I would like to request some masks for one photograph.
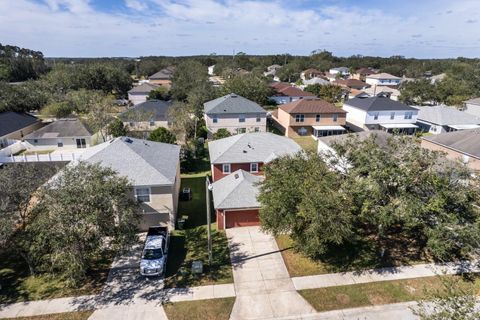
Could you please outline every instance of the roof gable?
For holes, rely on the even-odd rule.
[[[261,106],[254,102],[250,100],[238,95],[234,93],[229,94],[221,97],[207,102],[204,105],[204,110],[206,114],[246,114],[244,113],[266,114],[266,112]]]
[[[263,180],[263,177],[251,174],[243,170],[238,170],[212,184],[213,188],[214,207],[217,209],[228,209],[251,208],[260,207],[257,197],[259,190],[258,184]]]
[[[383,96],[367,97],[358,97],[351,99],[344,103],[345,105],[349,106],[366,111],[414,111],[418,112],[418,109],[415,108],[402,103]]]
[[[25,139],[46,139],[68,137],[88,137],[93,135],[91,131],[83,122],[76,118],[67,118],[65,119],[59,119],[33,132],[25,137]]]
[[[160,87],[157,85],[146,82],[143,83],[135,87],[128,91],[128,93],[143,93],[147,94],[153,90],[154,90]]]

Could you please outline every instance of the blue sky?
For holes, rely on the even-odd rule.
[[[272,0],[0,0],[0,43],[16,45],[42,51],[47,56],[92,57],[107,56],[186,55],[218,53],[223,55],[241,51],[251,54],[274,54],[278,53],[307,54],[316,49],[326,49],[341,57],[356,54],[381,56],[402,55],[409,57],[436,58],[464,56],[480,58],[480,0],[472,0]]]

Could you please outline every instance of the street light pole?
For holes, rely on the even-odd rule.
[[[208,253],[209,265],[213,264],[212,263],[212,249],[211,228],[211,218],[210,197],[210,193],[213,188],[213,187],[209,180],[208,175],[206,178],[206,201],[207,213],[206,211],[207,217],[207,227],[208,247]]]

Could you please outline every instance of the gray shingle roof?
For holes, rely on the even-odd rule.
[[[221,97],[204,103],[204,110],[206,114],[237,114],[242,113],[244,114],[249,113],[262,114],[266,114],[266,112],[261,106],[254,102],[238,95],[233,93]]]
[[[92,152],[83,159],[87,162],[92,163],[100,162],[101,165],[107,166],[118,172],[121,176],[125,176],[136,186],[166,185],[170,185],[174,184],[179,163],[180,146],[131,138],[120,137],[92,148]]]
[[[424,137],[423,139],[446,147],[467,155],[469,155],[480,159],[480,129],[472,129],[470,130],[466,130],[451,132],[444,133],[432,136]]]
[[[376,97],[361,98],[357,97],[347,101],[345,104],[365,111],[419,111],[415,108],[402,103],[383,96],[374,96]]]
[[[333,145],[336,143],[341,143],[354,136],[357,137],[361,141],[365,140],[372,136],[375,136],[375,141],[378,146],[382,147],[386,147],[388,144],[388,139],[392,138],[392,135],[382,130],[372,130],[370,131],[363,131],[355,133],[328,136],[319,138],[319,142],[320,141],[331,147]]]
[[[253,163],[251,162],[267,163],[278,157],[288,154],[294,154],[303,150],[296,142],[286,137],[265,132],[259,133],[248,133],[236,135],[215,141],[209,142],[209,148],[210,160],[212,164],[231,163]]]
[[[157,72],[149,77],[150,80],[166,80],[170,79],[173,74],[174,70],[174,68],[172,67],[167,67]]]
[[[229,209],[252,208],[256,208],[260,207],[257,197],[259,190],[258,184],[263,180],[263,177],[251,174],[243,170],[238,170],[214,183],[213,184],[213,196],[215,209]]]
[[[86,125],[82,123],[79,119],[73,118],[68,118],[66,119],[60,119],[53,122],[44,127],[37,130],[26,136],[25,135],[25,139],[48,139],[66,137],[88,137],[92,135],[92,132],[88,129]]]
[[[28,114],[24,114],[10,111],[0,112],[0,137],[4,136],[29,126],[39,121],[37,118]]]
[[[474,116],[464,112],[460,111],[456,108],[444,106],[427,106],[425,107],[419,107],[418,120],[427,122],[432,123],[438,125],[459,125],[476,124],[480,124],[480,118]]]
[[[172,104],[171,101],[167,101],[157,100],[151,99],[136,105],[132,108],[119,115],[119,118],[123,121],[127,122],[144,121],[148,121],[151,119],[157,121],[166,121],[167,119],[168,111]]]
[[[157,85],[145,82],[146,83],[142,83],[142,84],[132,88],[132,89],[127,92],[129,93],[142,93],[147,94],[153,90],[154,90],[160,87]]]

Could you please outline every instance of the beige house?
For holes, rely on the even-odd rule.
[[[28,114],[24,114],[10,111],[0,112],[0,149],[1,149],[11,144],[13,140],[22,140],[24,136],[29,134],[34,131],[42,127],[42,122],[35,117]]]
[[[480,129],[471,129],[462,131],[448,132],[422,138],[421,146],[425,148],[432,150],[445,152],[448,159],[454,160],[458,160],[466,164],[471,169],[480,171]]]
[[[43,149],[47,150],[56,149],[67,149],[86,148],[94,145],[97,138],[88,127],[77,118],[68,118],[64,119],[59,119],[35,131],[24,137],[24,140],[29,144],[32,149]]]
[[[111,168],[129,179],[133,186],[131,196],[140,203],[140,230],[147,230],[150,225],[162,225],[174,230],[178,206],[180,183],[180,164],[179,160],[180,146],[125,137],[121,137],[93,147],[84,161],[91,163],[98,163]]]
[[[168,120],[168,111],[172,104],[171,101],[156,100],[152,99],[136,105],[119,116],[123,123],[127,126],[130,131],[149,132],[161,127],[168,128],[169,125]]]
[[[150,84],[154,84],[159,86],[163,86],[169,88],[171,87],[171,78],[175,69],[175,67],[171,66],[168,67],[163,69],[152,75],[148,78]]]
[[[318,99],[303,99],[279,106],[276,112],[272,114],[273,119],[280,130],[288,137],[292,138],[311,135],[318,137],[345,133],[346,117],[347,112],[323,100]]]
[[[208,102],[204,103],[205,120],[209,138],[211,138],[218,130],[223,128],[227,130],[232,134],[238,134],[252,132],[266,132],[266,111],[256,103],[233,93],[227,95]]]

